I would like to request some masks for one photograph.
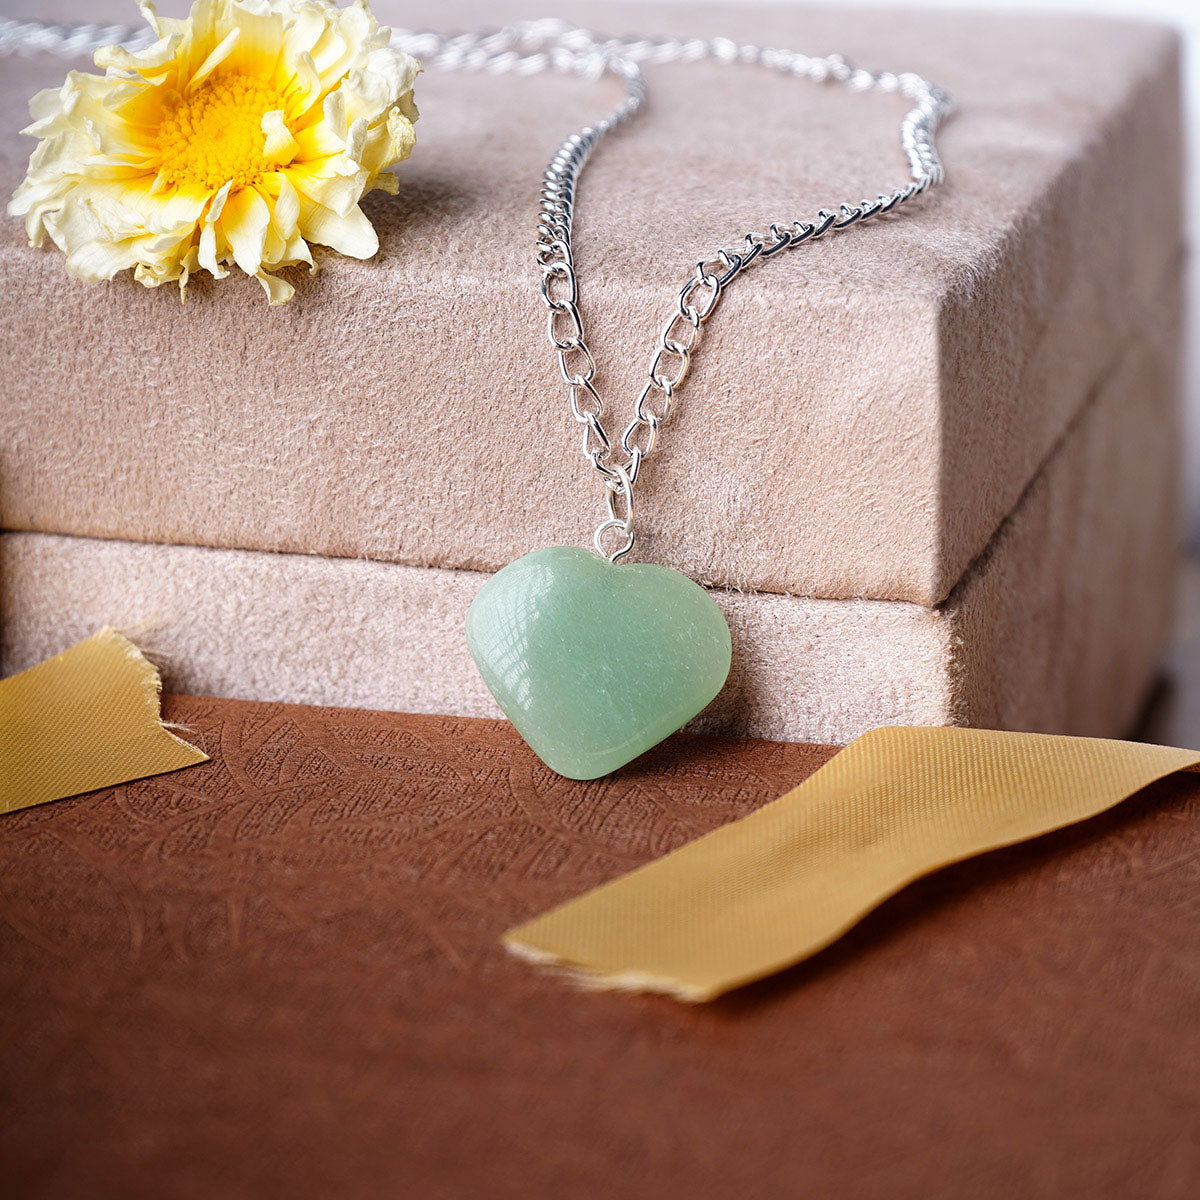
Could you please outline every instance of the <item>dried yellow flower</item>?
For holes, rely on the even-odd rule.
[[[343,9],[328,0],[196,0],[186,20],[159,17],[149,2],[139,4],[158,40],[139,52],[109,46],[94,55],[103,76],[71,71],[61,88],[42,91],[29,104],[34,121],[25,132],[41,139],[8,211],[24,218],[31,244],[41,245],[46,234],[67,256],[67,270],[81,280],[106,280],[129,267],[146,287],[178,281],[182,293],[191,274],[202,268],[221,279],[230,263],[261,281],[272,305],[287,301],[295,288],[272,272],[299,263],[313,264],[308,243],[325,245],[355,258],[376,254],[379,240],[357,202],[372,188],[396,192],[398,179],[387,170],[410,154],[414,141],[416,59],[390,47],[390,30],[378,25],[365,0]]]

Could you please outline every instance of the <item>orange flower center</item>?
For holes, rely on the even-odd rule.
[[[156,144],[162,158],[158,176],[164,184],[216,190],[232,179],[234,190],[254,184],[275,166],[264,155],[266,137],[261,126],[266,113],[284,108],[284,98],[266,81],[247,75],[231,74],[208,79],[187,95],[174,94],[164,105]]]

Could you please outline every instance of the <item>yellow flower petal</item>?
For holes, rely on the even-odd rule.
[[[247,275],[257,275],[261,268],[264,243],[271,215],[265,200],[255,188],[245,188],[230,194],[219,217],[219,230],[231,248],[234,260]]]
[[[198,249],[198,264],[217,278],[224,278],[228,273],[222,263],[229,248],[223,236],[218,240],[217,224],[229,195],[231,184],[226,184],[212,199],[201,219]]]
[[[293,162],[286,170],[286,174],[301,195],[318,206],[325,208],[335,215],[345,215],[354,207],[368,185],[370,173],[342,155],[314,163]]]
[[[67,255],[67,270],[73,277],[88,282],[100,282],[109,280],[121,271],[135,266],[139,260],[133,242],[98,241],[83,241]]]
[[[230,17],[240,34],[236,52],[229,62],[230,70],[253,73],[270,77],[274,75],[276,63],[283,49],[283,17],[279,12],[265,6],[261,8],[253,7],[244,1],[231,7]]]
[[[310,163],[341,154],[346,146],[344,137],[334,132],[331,126],[323,120],[305,128],[295,129],[294,134],[298,149],[297,157],[302,161]]]
[[[297,55],[292,61],[292,75],[287,84],[288,117],[294,128],[301,129],[311,118],[311,114],[315,106],[319,105],[323,95],[320,77],[310,54],[306,51]]]
[[[204,60],[186,82],[187,91],[194,91],[220,66],[229,58],[238,44],[241,34],[241,29],[234,26],[207,55]]]
[[[300,216],[300,197],[285,173],[279,172],[263,182],[272,199],[272,225],[285,237],[295,230]]]
[[[415,144],[415,131],[411,121],[396,108],[389,112],[385,123],[372,129],[366,140],[360,159],[361,164],[374,174],[385,170],[396,163],[408,158]]]
[[[285,303],[294,295],[295,289],[292,285],[282,278],[261,271],[255,276],[262,285],[268,296],[269,305],[276,306]]]
[[[134,51],[129,51],[117,45],[103,47],[97,51],[93,57],[95,65],[107,71],[126,72],[136,72],[140,74],[151,74],[172,62],[176,56],[180,39],[179,35],[169,35],[161,38],[145,49]]]
[[[283,111],[275,110],[265,114],[262,119],[261,126],[266,138],[262,155],[280,165],[285,165],[291,162],[300,148],[286,123]]]
[[[182,34],[186,25],[185,20],[159,16],[156,6],[151,0],[138,0],[138,7],[143,17],[157,36],[166,37],[176,34]]]
[[[339,215],[324,207],[302,198],[299,228],[306,239],[317,244],[328,246],[350,257],[365,259],[374,255],[378,249],[378,239],[372,226],[360,209],[356,206],[344,215]]]

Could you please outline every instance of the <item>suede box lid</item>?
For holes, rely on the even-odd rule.
[[[919,71],[950,89],[960,108],[940,138],[950,182],[910,212],[784,255],[739,279],[715,318],[639,494],[642,554],[713,584],[813,596],[941,601],[984,546],[1132,336],[1135,315],[1162,292],[1182,253],[1177,38],[1160,26],[1069,17],[814,9],[452,3],[424,9],[376,0],[381,19],[455,30],[552,11],[605,31],[719,36],[844,55],[865,67]],[[381,255],[366,264],[329,257],[288,306],[270,311],[253,280],[198,284],[183,308],[170,290],[148,292],[126,279],[94,287],[67,280],[58,252],[29,250],[18,221],[0,221],[0,370],[0,524],[5,528],[491,569],[538,545],[585,540],[601,515],[601,494],[584,465],[545,337],[532,252],[537,180],[561,137],[612,108],[616,85],[548,75],[520,78],[430,71],[420,80],[418,144],[395,199],[377,193],[364,204],[381,235]],[[853,95],[756,71],[709,65],[647,68],[652,96],[646,113],[602,146],[582,180],[577,242],[584,315],[615,420],[623,424],[656,331],[695,260],[745,232],[903,182],[895,97]],[[61,80],[66,63],[44,55],[6,60],[0,80],[0,186],[15,187],[33,142],[17,136],[29,94]],[[125,0],[6,1],[6,12],[49,18],[137,21]]]

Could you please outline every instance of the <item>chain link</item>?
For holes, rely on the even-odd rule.
[[[612,75],[624,83],[625,97],[610,114],[566,138],[542,175],[536,246],[549,337],[567,393],[571,415],[583,428],[582,453],[604,481],[607,516],[593,534],[596,552],[614,562],[631,551],[635,542],[633,488],[690,368],[703,331],[731,282],[754,263],[898,209],[944,180],[935,142],[936,129],[952,109],[945,91],[912,73],[871,72],[855,68],[839,55],[812,58],[796,51],[738,43],[727,39],[608,39],[555,18],[519,22],[493,31],[452,34],[393,30],[392,44],[421,58],[429,68],[529,75],[552,70],[591,79]],[[757,66],[815,83],[897,95],[911,104],[900,123],[900,144],[909,165],[909,181],[871,199],[821,209],[811,218],[771,223],[765,233],[747,232],[741,241],[697,262],[657,340],[633,414],[615,448],[602,422],[605,407],[594,381],[597,370],[579,310],[579,284],[571,245],[578,178],[600,139],[640,110],[647,94],[641,64],[660,65],[704,61]],[[66,56],[85,55],[111,43],[141,49],[154,42],[152,31],[118,26],[49,24],[0,18],[0,53],[52,52]],[[619,536],[606,550],[605,539],[612,532]]]

